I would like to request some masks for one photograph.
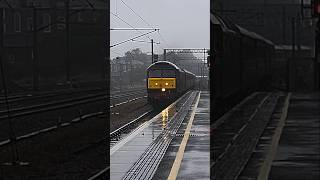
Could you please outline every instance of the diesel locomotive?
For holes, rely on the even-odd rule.
[[[153,105],[159,105],[173,100],[178,97],[184,93],[188,90],[194,87],[196,78],[194,74],[184,69],[180,68],[176,65],[170,62],[166,61],[159,61],[150,65],[147,69],[147,84],[148,102]]]

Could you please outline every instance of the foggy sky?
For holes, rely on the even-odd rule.
[[[210,6],[209,0],[122,0],[136,12],[146,21],[150,24],[152,28],[159,28],[163,39],[157,32],[150,34],[148,39],[146,36],[136,40],[145,41],[149,41],[153,38],[155,42],[160,42],[160,45],[154,45],[154,53],[163,54],[163,48],[209,48],[210,26],[209,14]],[[114,16],[111,12],[117,15],[135,28],[150,28],[150,26],[143,21],[119,0],[110,0],[110,28],[132,28]],[[151,52],[151,43],[129,42],[109,49],[111,58],[124,55],[125,52],[135,48],[139,48],[144,52]],[[141,33],[136,31],[110,31],[110,45],[129,39],[136,36],[141,35]],[[144,33],[149,31],[140,31]]]

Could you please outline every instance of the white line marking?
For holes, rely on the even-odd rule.
[[[272,163],[276,155],[279,142],[282,133],[283,127],[284,127],[288,112],[289,102],[291,95],[291,93],[289,93],[286,98],[284,106],[282,110],[282,114],[281,115],[280,120],[276,129],[275,132],[274,136],[272,138],[272,142],[269,150],[263,163],[258,176],[258,180],[268,180],[268,178],[271,168]]]
[[[195,115],[196,110],[200,99],[201,90],[198,95],[197,100],[193,108],[190,119],[189,120],[187,127],[185,131],[183,139],[181,143],[178,151],[174,162],[169,175],[168,178],[168,180],[174,180],[177,178],[178,174],[181,164],[184,154],[185,150],[190,134],[191,129]]]

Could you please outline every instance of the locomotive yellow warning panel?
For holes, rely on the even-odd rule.
[[[148,89],[163,89],[161,88],[170,89],[175,89],[176,87],[176,78],[148,78]]]

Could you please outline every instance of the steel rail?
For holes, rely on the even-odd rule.
[[[148,115],[150,115],[153,111],[154,110],[149,110],[151,111],[148,111],[144,113],[138,117],[122,126],[119,128],[110,133],[110,139],[113,139],[122,135],[120,134],[124,131],[129,130],[127,129],[133,126],[133,125],[139,121],[144,118]]]
[[[92,176],[87,179],[89,180],[93,180],[102,179],[106,178],[107,179],[110,177],[107,177],[107,172],[110,171],[110,166],[109,166],[105,168],[104,169],[99,171],[99,172]]]
[[[84,97],[75,98],[66,100],[61,100],[59,101],[40,104],[26,107],[11,109],[10,112],[12,113],[11,116],[13,118],[20,117],[33,114],[51,111],[61,109],[68,108],[74,106],[93,102],[105,100],[107,101],[107,96],[104,92],[100,94],[92,95]],[[110,97],[110,100],[118,99],[120,98],[129,97],[136,94],[141,94],[141,92],[134,93],[130,93],[119,95],[117,95]],[[0,121],[6,119],[7,117],[7,112],[5,111],[0,111]]]
[[[79,117],[75,118],[68,122],[62,123],[58,125],[52,126],[35,131],[20,136],[15,138],[19,141],[20,140],[21,140],[33,137],[34,136],[44,133],[46,133],[60,128],[61,127],[66,127],[74,123],[77,123],[83,120],[93,117],[105,114],[105,112],[104,112],[98,111],[100,112],[89,113],[82,115]],[[0,146],[6,145],[10,143],[12,141],[8,140],[4,140],[0,142]],[[118,104],[124,104],[135,101],[136,100],[141,98],[135,98],[134,99],[120,103]],[[144,97],[140,97],[142,98]],[[120,129],[119,127],[118,129]]]

